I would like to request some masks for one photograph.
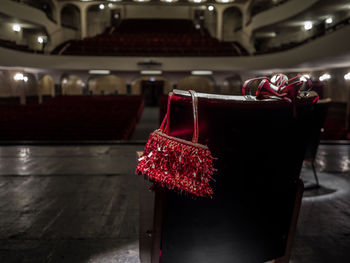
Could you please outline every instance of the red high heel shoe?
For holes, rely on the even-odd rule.
[[[250,88],[248,84],[256,80],[261,80],[256,91],[256,99],[260,100],[261,99],[267,99],[272,97],[276,97],[284,100],[288,102],[293,103],[293,112],[295,116],[296,111],[296,107],[295,102],[302,86],[305,82],[300,79],[299,75],[289,79],[286,75],[282,74],[277,74],[270,79],[266,77],[260,77],[246,80],[243,85],[242,90],[242,95],[248,95],[247,93],[251,94]],[[311,79],[306,79],[309,88],[308,91],[311,90],[312,84]]]

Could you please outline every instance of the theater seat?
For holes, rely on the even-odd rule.
[[[314,98],[305,98],[297,101],[297,115],[294,116],[291,104],[281,101],[266,101],[246,100],[241,96],[227,96],[199,93],[199,142],[208,145],[214,157],[218,158],[215,162],[215,166],[218,170],[213,185],[215,193],[213,199],[192,198],[172,191],[159,189],[152,193],[148,192],[149,186],[146,182],[141,189],[140,232],[140,257],[142,263],[158,263],[161,258],[161,263],[191,263],[195,262],[208,263],[216,262],[225,263],[239,262],[250,263],[271,261],[278,262],[288,262],[303,190],[303,185],[299,178],[306,147],[306,140],[304,134],[304,127],[310,120],[311,102]],[[174,95],[171,102],[170,127],[170,134],[188,140],[192,138],[192,110],[190,95],[185,91],[174,90]]]
[[[308,123],[308,127],[304,133],[307,139],[307,143],[305,155],[305,161],[310,162],[312,166],[313,171],[315,180],[315,184],[310,184],[305,188],[319,188],[319,182],[316,170],[315,163],[316,156],[318,148],[320,141],[321,133],[321,129],[323,128],[330,103],[332,99],[328,98],[327,99],[323,99],[318,102],[312,109],[310,118],[312,120]]]

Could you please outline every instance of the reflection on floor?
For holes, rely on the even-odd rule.
[[[135,152],[143,146],[119,145],[117,146],[60,146],[0,147],[0,262],[13,263],[22,262],[39,263],[43,262],[106,263],[118,262],[129,263],[138,263],[138,187],[143,184],[143,179],[133,175],[135,163]],[[317,162],[318,168],[322,170],[319,174],[322,189],[306,192],[303,201],[292,258],[292,263],[307,263],[350,262],[350,146],[321,146]],[[302,173],[303,179],[311,181],[313,177],[310,169],[306,167]]]

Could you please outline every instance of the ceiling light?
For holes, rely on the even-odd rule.
[[[304,28],[305,30],[309,30],[312,29],[313,25],[311,21],[306,21],[304,24]]]
[[[21,30],[21,28],[19,24],[14,24],[12,27],[13,31],[18,32],[22,31]]]
[[[221,3],[230,3],[235,1],[233,0],[216,0],[216,2]]]
[[[272,31],[270,32],[259,32],[255,33],[255,37],[258,38],[269,38],[276,37],[277,35],[277,33]]]
[[[135,0],[133,1],[140,2],[149,2],[151,0]]]
[[[162,73],[162,71],[160,70],[143,70],[139,73],[141,73],[141,75],[161,75]]]
[[[161,0],[161,2],[172,3],[179,1],[177,0]]]
[[[350,72],[346,74],[344,76],[345,81],[346,80],[350,80]]]
[[[104,4],[100,4],[99,7],[102,11],[105,7]]]
[[[333,19],[334,18],[330,17],[325,20],[326,24],[330,24],[333,23]]]
[[[209,7],[208,5],[208,10],[211,11],[215,10],[214,9],[214,6],[210,5]]]
[[[113,6],[112,2],[111,4],[110,2],[108,5],[109,8],[112,8]]]
[[[202,3],[206,1],[207,0],[189,0],[189,2],[196,3]]]
[[[110,70],[89,70],[89,74],[105,75],[106,75],[110,74]]]
[[[331,75],[327,73],[324,74],[318,78],[320,79],[318,80],[322,81],[331,79]]]
[[[190,74],[195,75],[211,75],[214,73],[210,70],[194,70],[190,72],[192,73]]]

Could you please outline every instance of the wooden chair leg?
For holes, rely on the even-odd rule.
[[[285,254],[283,257],[273,260],[272,263],[288,263],[290,260],[292,247],[297,225],[297,222],[301,206],[302,198],[304,190],[304,186],[302,181],[299,178],[298,183],[298,185],[296,197],[294,205],[293,213],[287,241],[286,250]]]
[[[320,187],[318,178],[317,173],[315,166],[315,160],[312,160],[311,164],[312,166],[313,172],[315,179],[317,188],[318,188]]]
[[[166,190],[159,188],[155,188],[153,192],[148,189],[154,185],[151,183],[144,182],[141,187],[140,192],[140,228],[139,243],[140,263],[159,263],[161,255],[160,256],[161,244],[161,234],[163,214],[166,198]],[[137,152],[137,160],[142,154],[142,152]]]

